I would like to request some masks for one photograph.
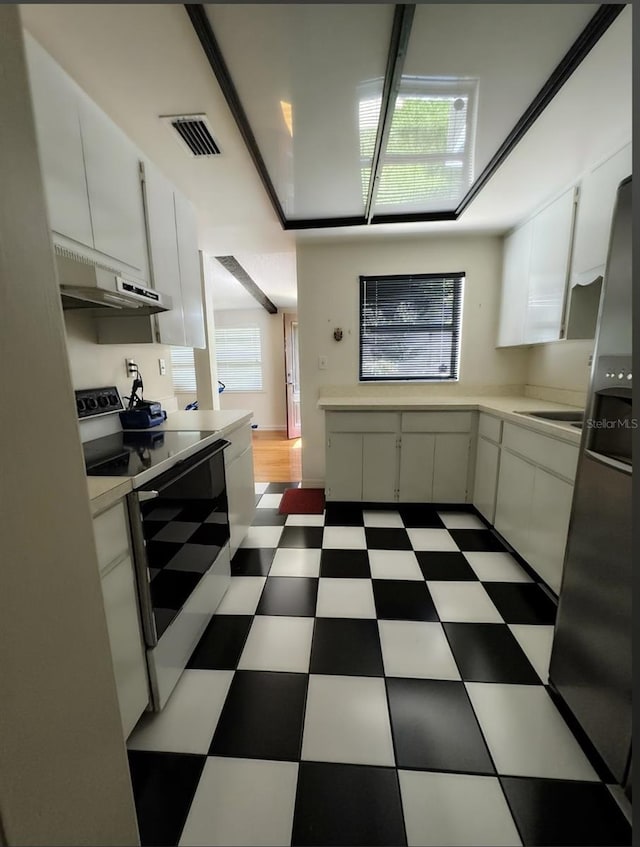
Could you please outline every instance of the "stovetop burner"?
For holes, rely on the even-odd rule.
[[[113,476],[132,477],[158,465],[177,453],[196,444],[214,433],[207,431],[194,430],[176,431],[125,431],[84,442],[83,447],[86,471],[88,476]]]

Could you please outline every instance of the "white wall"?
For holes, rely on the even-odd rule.
[[[215,327],[259,326],[261,330],[263,362],[263,390],[259,392],[234,392],[227,390],[220,395],[220,409],[251,409],[254,413],[253,423],[258,424],[258,429],[285,429],[286,423],[284,349],[284,334],[282,313],[271,315],[261,308],[256,309],[215,310]]]
[[[545,387],[582,392],[587,391],[590,369],[588,364],[589,356],[594,350],[594,339],[574,341],[560,341],[529,347],[527,382],[530,386]]]
[[[125,358],[133,358],[139,366],[144,382],[144,395],[146,399],[163,401],[174,396],[171,374],[170,347],[163,345],[146,343],[119,345],[97,343],[93,318],[76,310],[69,310],[64,312],[68,353],[73,389],[79,389],[112,385],[116,385],[123,395],[129,395],[133,378],[126,375]],[[163,377],[159,373],[158,358],[166,359],[166,373]]]
[[[359,275],[379,274],[464,272],[466,276],[463,309],[460,376],[458,383],[362,386],[360,391],[404,394],[417,392],[426,395],[501,390],[507,385],[521,390],[526,381],[528,349],[495,349],[502,265],[502,240],[495,236],[439,236],[435,237],[370,239],[348,242],[299,243],[297,251],[298,305],[302,402],[303,479],[306,485],[321,484],[324,478],[324,413],[315,408],[321,386],[331,385],[358,390]],[[343,341],[336,343],[331,335],[336,326],[344,330]],[[318,370],[319,355],[328,356],[328,369]]]
[[[0,576],[0,691],[0,841],[12,845],[139,845],[131,785],[117,699],[71,381],[66,355],[63,325],[28,86],[19,7],[5,4],[0,5],[0,238],[0,366],[4,400],[0,422],[1,437],[0,534],[2,541]]]

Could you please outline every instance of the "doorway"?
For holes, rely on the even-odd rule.
[[[297,315],[285,314],[284,319],[286,404],[287,438],[292,439],[300,438],[301,434],[299,356],[299,331]]]

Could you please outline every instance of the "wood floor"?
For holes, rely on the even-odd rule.
[[[301,439],[288,439],[285,432],[253,431],[253,437],[254,478],[256,482],[285,482],[301,480]]]

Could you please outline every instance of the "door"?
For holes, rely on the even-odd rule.
[[[396,500],[397,476],[397,437],[395,433],[367,433],[363,436],[363,464],[362,487],[362,500],[373,502],[392,502]]]
[[[492,524],[494,523],[496,494],[500,448],[485,438],[479,437],[477,449],[473,503],[480,513]]]
[[[501,453],[495,516],[495,527],[514,548],[528,561],[528,553],[529,521],[534,488],[535,466],[503,449]]]
[[[399,497],[400,502],[431,502],[433,498],[433,475],[435,440],[435,435],[423,433],[403,433],[401,437],[400,460]]]
[[[362,501],[363,443],[363,435],[358,433],[348,433],[332,433],[328,436],[326,458],[326,499],[333,501]]]
[[[537,467],[535,474],[529,531],[529,563],[555,592],[559,594],[561,582],[564,557],[574,486]]]
[[[285,356],[286,388],[287,420],[287,437],[291,439],[301,437],[300,399],[299,357],[298,334],[298,325],[297,316],[289,314],[284,314]]]
[[[468,433],[443,433],[436,435],[433,481],[433,501],[438,503],[466,503],[468,472],[468,464],[470,445],[470,437]]]

